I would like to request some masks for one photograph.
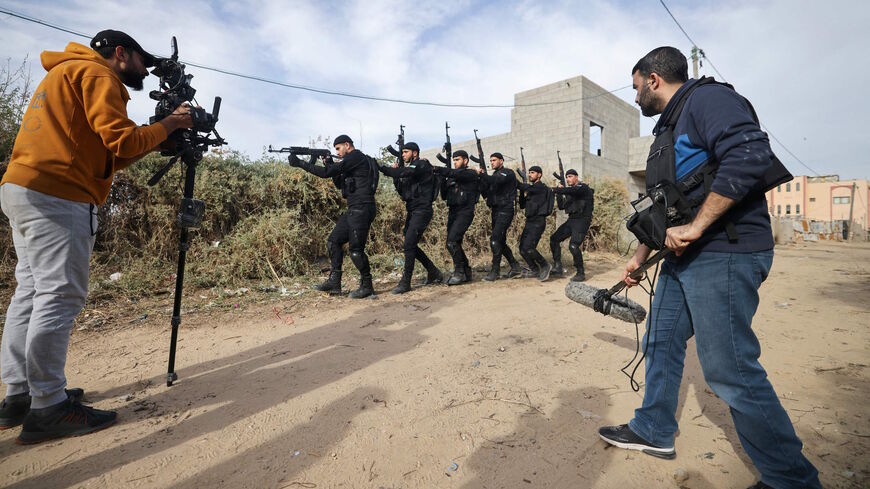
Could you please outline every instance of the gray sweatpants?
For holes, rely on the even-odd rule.
[[[2,210],[9,220],[18,261],[15,272],[17,286],[8,308],[0,348],[0,377],[7,386],[7,396],[29,392],[32,397],[31,407],[41,409],[66,400],[65,366],[70,336],[74,320],[81,310],[87,297],[89,274],[89,262],[94,243],[97,225],[95,206],[54,197],[12,184],[7,183],[0,186],[0,202]]]

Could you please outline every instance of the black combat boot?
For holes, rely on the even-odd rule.
[[[465,279],[465,283],[469,283],[472,282],[473,278],[472,273],[472,269],[468,263],[465,263],[464,267]]]
[[[510,264],[510,268],[506,274],[505,273],[505,278],[510,278],[521,277],[523,273],[523,269],[518,261],[516,261]]]
[[[540,266],[539,271],[539,275],[538,277],[541,282],[546,281],[549,279],[552,267],[546,260],[542,260],[542,264]]]
[[[341,285],[342,271],[331,271],[327,280],[320,284],[313,286],[316,290],[333,294],[341,294]]]
[[[411,281],[412,273],[405,272],[396,287],[392,291],[393,294],[402,294],[411,291]]]
[[[540,268],[523,268],[520,277],[525,279],[526,278],[540,278]]]
[[[349,296],[350,298],[359,299],[368,297],[374,294],[371,274],[366,276],[361,276],[359,288],[350,293]]]
[[[551,276],[560,277],[564,276],[565,272],[560,259],[557,262],[556,260],[551,271]]]
[[[574,263],[576,269],[576,273],[571,279],[572,282],[582,282],[586,280],[583,260],[582,255],[578,253],[575,257]]]
[[[490,269],[489,273],[484,277],[484,280],[489,281],[494,281],[498,279],[500,274],[500,265],[493,264]]]
[[[431,269],[427,270],[427,277],[424,282],[424,285],[435,285],[443,283],[444,278],[442,272],[437,268],[433,266]]]
[[[465,273],[461,270],[454,270],[454,271],[447,281],[448,286],[458,285],[466,282],[467,281]]]

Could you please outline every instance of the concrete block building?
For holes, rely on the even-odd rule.
[[[528,166],[538,164],[544,169],[546,182],[552,183],[551,173],[558,170],[556,150],[560,151],[565,170],[576,169],[582,181],[590,181],[605,178],[624,181],[632,198],[643,191],[643,171],[652,138],[639,138],[640,111],[582,75],[514,94],[515,107],[511,110],[511,132],[480,138],[486,159],[496,150],[504,155],[506,166],[516,169],[520,164],[521,146]],[[454,150],[467,150],[472,156],[477,154],[475,140],[453,141]],[[441,148],[423,150],[421,156],[438,165],[435,156]]]

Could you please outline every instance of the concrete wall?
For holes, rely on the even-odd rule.
[[[576,169],[584,181],[607,178],[623,181],[629,189],[636,186],[628,172],[629,154],[629,140],[639,135],[639,111],[629,104],[583,76],[579,76],[515,94],[515,107],[511,113],[511,131],[505,134],[483,137],[481,141],[485,156],[497,151],[504,155],[506,166],[516,169],[520,166],[520,147],[522,147],[527,166],[540,165],[547,176],[558,169],[556,150],[560,151],[565,170]],[[590,122],[602,126],[601,156],[589,154],[589,132]],[[477,154],[475,141],[457,139],[453,144],[453,150],[467,150],[472,156]],[[422,156],[434,162],[440,148],[430,148],[422,151]]]
[[[628,187],[630,199],[635,199],[638,195],[645,194],[645,176],[646,164],[650,148],[656,137],[651,136],[634,137],[629,140],[629,158],[628,169],[630,176],[630,183]]]

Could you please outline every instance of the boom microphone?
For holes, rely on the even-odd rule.
[[[641,305],[626,297],[615,295],[606,300],[610,312],[605,314],[630,323],[639,323],[645,320],[646,315],[646,311]],[[569,282],[565,289],[565,293],[567,297],[576,302],[585,306],[595,309],[595,303],[597,298],[607,291],[587,284],[578,282]]]
[[[616,295],[626,287],[625,281],[620,281],[608,290],[600,289],[584,283],[571,282],[566,286],[565,293],[568,298],[578,303],[591,308],[597,312],[631,323],[641,323],[646,317],[646,310],[639,304],[625,297]],[[633,279],[638,280],[643,277],[647,269],[669,255],[671,251],[667,249],[662,249],[648,259],[628,276]]]

